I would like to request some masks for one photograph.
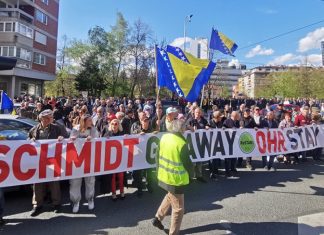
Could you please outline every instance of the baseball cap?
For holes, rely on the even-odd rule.
[[[147,105],[145,105],[143,109],[144,111],[149,110],[151,110],[151,106]]]
[[[169,107],[168,109],[167,107],[166,114],[175,113],[179,111],[177,109],[173,107]]]
[[[43,111],[39,114],[39,118],[41,118],[47,116],[53,116],[53,111],[49,109],[47,109]]]

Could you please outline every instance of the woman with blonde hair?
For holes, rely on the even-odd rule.
[[[93,211],[94,207],[95,182],[95,176],[88,176],[90,177],[79,178],[70,180],[70,199],[73,204],[73,210],[72,208],[73,213],[78,213],[81,199],[81,193],[82,179],[84,179],[85,185],[85,196],[88,201],[88,209]],[[97,138],[99,135],[96,129],[93,125],[91,116],[87,114],[81,116],[80,120],[80,124],[75,126],[72,130],[70,136],[70,140],[74,141],[78,138],[86,138],[86,141],[91,141],[92,138]]]
[[[106,126],[103,131],[102,136],[103,137],[110,138],[108,137],[119,136],[124,135],[122,126],[120,120],[116,119],[112,119],[109,124],[108,127]],[[115,201],[117,200],[116,191],[116,180],[118,176],[118,182],[120,193],[120,198],[123,200],[125,198],[124,191],[124,172],[119,172],[121,173],[114,173],[111,177],[111,184],[112,200]]]
[[[72,126],[73,127],[74,127],[80,124],[81,118],[83,115],[88,114],[88,110],[86,106],[84,104],[84,107],[83,105],[79,111],[79,116],[77,116],[77,117],[73,119]]]

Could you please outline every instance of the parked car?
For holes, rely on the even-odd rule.
[[[1,114],[0,117],[0,132],[5,134],[9,136],[8,137],[12,138],[16,138],[15,141],[20,136],[22,140],[27,138],[28,133],[30,129],[37,125],[37,122],[33,120],[28,118],[24,118],[20,117],[17,115]],[[14,131],[18,132],[16,133],[18,134],[14,134]],[[25,133],[25,137],[24,135],[23,133]]]
[[[29,130],[38,124],[38,122],[28,118],[23,118],[17,115],[1,114],[0,117],[0,136],[2,132],[8,136],[7,140],[8,139],[17,140],[23,140],[27,139]],[[72,131],[68,128],[65,128],[68,134]],[[57,123],[61,125],[63,124],[59,123]]]

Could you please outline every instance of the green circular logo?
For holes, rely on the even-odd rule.
[[[241,134],[239,140],[239,144],[241,151],[247,154],[251,153],[254,150],[255,146],[254,140],[252,135],[250,133],[246,132],[245,132]]]

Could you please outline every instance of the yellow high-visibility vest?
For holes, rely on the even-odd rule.
[[[163,135],[160,141],[159,149],[158,170],[158,175],[157,173],[158,180],[166,184],[174,186],[183,186],[189,184],[189,175],[182,163],[180,157],[181,152],[182,148],[186,145],[186,141],[181,137],[171,133],[168,133]]]

